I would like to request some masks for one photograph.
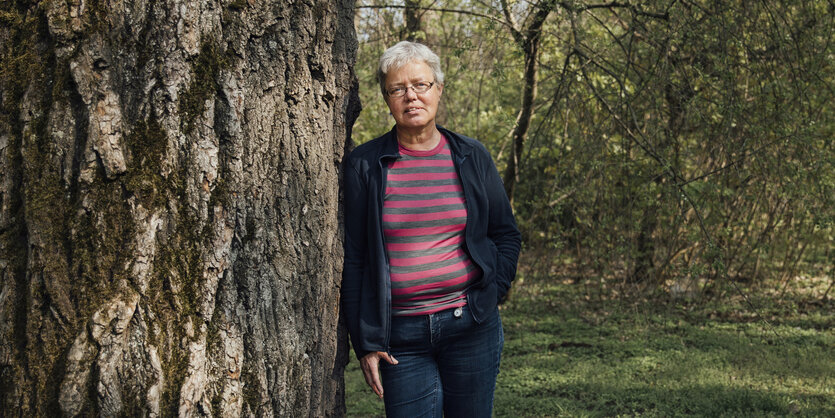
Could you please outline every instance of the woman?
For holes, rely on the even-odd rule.
[[[502,182],[487,150],[477,141],[434,124],[444,80],[438,56],[424,45],[403,41],[383,52],[377,74],[381,91],[395,121],[395,127],[386,134],[356,148],[345,161],[345,256],[342,290],[343,307],[352,344],[360,361],[367,384],[385,401],[387,416],[490,416],[503,341],[503,335],[497,306],[505,297],[515,274],[521,239]]]

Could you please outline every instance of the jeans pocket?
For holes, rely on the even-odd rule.
[[[422,346],[427,341],[429,341],[429,333],[427,319],[425,315],[419,316],[395,316],[392,320],[390,340],[390,348],[395,357],[398,352],[407,352]]]

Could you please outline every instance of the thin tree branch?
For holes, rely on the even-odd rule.
[[[758,153],[764,149],[778,142],[786,139],[785,135],[784,137],[780,137],[761,146],[751,151],[746,153],[737,159],[713,170],[693,178],[681,182],[680,185],[685,186],[691,183],[705,178],[725,170],[733,166],[742,162],[747,158]]]
[[[455,13],[483,18],[501,24],[501,25],[511,27],[508,23],[503,20],[497,18],[486,14],[460,9],[441,8],[429,7],[413,7],[413,9],[428,11],[432,11],[448,13]],[[356,6],[355,9],[405,9],[407,6],[399,5],[363,5],[359,6]]]
[[[597,4],[590,4],[575,8],[566,2],[560,2],[560,6],[568,10],[572,10],[576,12],[581,11],[585,11],[595,9],[608,8],[606,9],[621,8],[626,8],[632,11],[638,15],[650,17],[663,20],[669,20],[669,12],[659,13],[647,12],[640,10],[633,4],[614,1],[613,2]]]

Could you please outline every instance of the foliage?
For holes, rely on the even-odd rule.
[[[729,288],[722,283],[767,281],[782,286],[800,273],[832,275],[834,247],[835,151],[833,147],[833,52],[835,4],[817,1],[735,2],[656,0],[631,4],[624,2],[507,2],[511,15],[519,22],[543,6],[553,8],[544,26],[538,56],[537,94],[513,202],[527,248],[545,256],[539,264],[545,272],[554,267],[571,270],[576,276],[610,280],[643,293],[680,289],[709,297],[723,296]],[[499,1],[451,1],[419,2],[423,40],[440,54],[447,75],[439,123],[484,141],[503,170],[510,155],[510,138],[521,103],[523,55],[513,40]],[[403,9],[395,2],[359,1],[356,22],[360,43],[356,69],[364,108],[354,128],[354,141],[364,143],[392,126],[374,78],[376,60],[384,49],[404,37]]]

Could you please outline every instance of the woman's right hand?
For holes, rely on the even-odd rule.
[[[383,388],[380,380],[379,367],[380,359],[382,359],[393,365],[398,364],[398,361],[392,356],[384,352],[377,351],[364,355],[360,361],[362,370],[367,383],[378,397],[383,398]]]

